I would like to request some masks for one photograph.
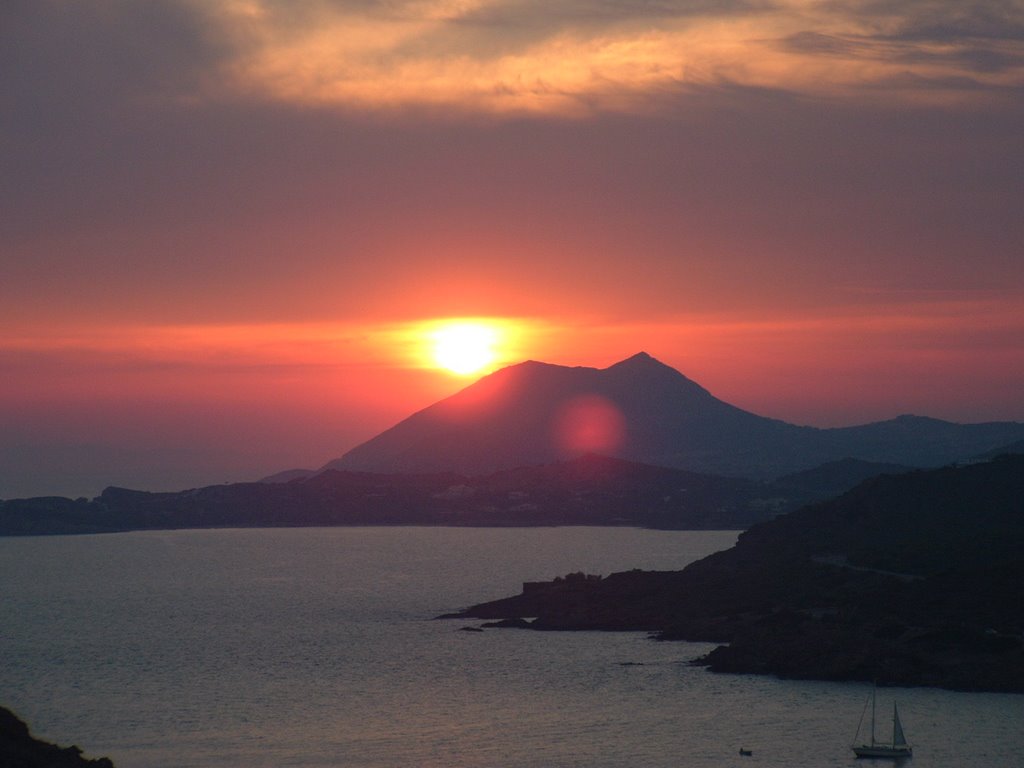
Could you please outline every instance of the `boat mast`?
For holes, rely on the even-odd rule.
[[[872,706],[871,729],[871,744],[873,747],[876,743],[875,736],[875,725],[876,703],[876,691],[877,690],[873,689],[872,698]]]

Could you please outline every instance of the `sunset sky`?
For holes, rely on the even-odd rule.
[[[0,5],[0,498],[50,494],[95,496],[108,484],[160,491],[255,478],[293,467],[316,467],[475,379],[436,369],[426,351],[431,333],[447,318],[475,318],[501,329],[494,366],[529,360],[603,367],[644,349],[738,407],[801,424],[838,427],[912,413],[959,421],[1024,420],[1024,2],[945,0],[7,0]]]

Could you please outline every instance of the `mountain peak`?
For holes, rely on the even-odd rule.
[[[646,352],[641,351],[608,367],[608,369],[623,367],[645,367],[654,365],[659,366],[668,367]]]
[[[716,400],[707,390],[676,369],[662,362],[645,352],[641,351],[605,369],[602,373],[615,380],[641,387],[664,387],[678,395],[687,392],[688,396],[702,402]]]
[[[635,361],[656,361],[655,358],[645,351],[641,350],[633,355],[622,362]]]

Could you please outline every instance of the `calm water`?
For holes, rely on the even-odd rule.
[[[0,539],[0,701],[26,718],[37,735],[113,758],[119,768],[326,766],[664,767],[673,766],[861,766],[848,750],[867,691],[867,687],[712,674],[684,663],[711,646],[654,642],[634,633],[538,633],[510,630],[459,632],[462,623],[430,619],[470,603],[517,593],[523,580],[544,579],[576,570],[605,574],[634,567],[675,568],[734,542],[731,532],[670,532],[593,528],[517,529],[348,528],[158,532],[84,537]],[[916,748],[912,766],[1024,766],[1024,696],[952,693],[929,689],[882,690],[880,707],[897,697],[908,736]],[[753,750],[753,757],[739,757],[740,746]]]

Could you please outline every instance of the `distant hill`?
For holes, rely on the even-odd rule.
[[[154,493],[111,487],[94,500],[47,497],[0,501],[0,535],[70,534],[149,529],[290,526],[386,525],[397,524],[488,526],[575,525],[628,526],[670,529],[743,529],[810,501],[838,494],[868,476],[892,469],[888,466],[849,461],[796,475],[775,483],[703,474],[588,454],[569,461],[473,476],[450,473],[390,474],[328,470],[322,472],[290,471],[257,483],[222,484],[177,492]]]
[[[741,529],[793,506],[772,485],[741,479],[720,477],[590,455],[557,464],[521,468],[473,477],[454,473],[390,474],[329,470],[307,477],[301,474],[283,482],[225,484],[171,493],[153,493],[110,487],[94,500],[53,497],[0,501],[0,535],[27,535],[183,528],[366,525],[402,524],[488,526],[579,525],[625,525],[672,529]],[[799,496],[789,485],[784,492]]]
[[[911,415],[861,426],[827,429],[799,426],[753,414],[722,401],[679,372],[642,352],[605,369],[573,368],[530,361],[494,372],[446,399],[416,413],[323,467],[329,469],[396,473],[452,471],[472,475],[566,460],[587,452],[603,453],[632,461],[711,474],[770,479],[845,459],[919,467],[933,467],[964,460],[990,449],[1024,439],[1024,423],[1008,422],[963,425]],[[581,426],[571,420],[588,419],[587,407],[598,428],[620,429],[621,439],[600,446],[574,444],[568,432]]]
[[[523,594],[474,606],[450,617],[492,619],[540,629],[627,629],[659,632],[662,638],[726,643],[703,661],[717,671],[762,673],[801,678],[877,681],[882,684],[939,686],[956,689],[1024,692],[1024,603],[1019,598],[1024,574],[1024,458],[1017,454],[978,464],[874,477],[842,496],[754,526],[740,536],[736,545],[675,572],[628,571],[601,578],[577,574],[547,582],[525,584]]]

